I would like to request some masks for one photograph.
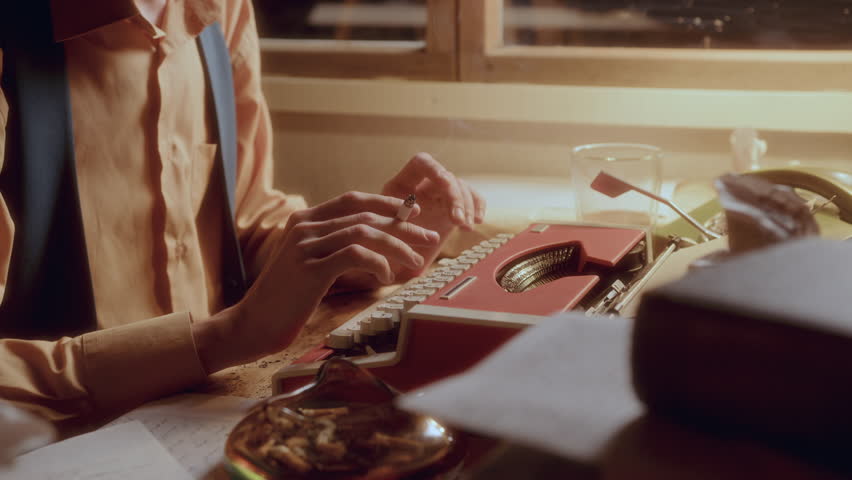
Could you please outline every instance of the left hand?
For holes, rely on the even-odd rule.
[[[474,224],[481,224],[485,216],[486,200],[463,180],[458,178],[427,153],[418,153],[411,158],[398,173],[385,184],[380,194],[384,195],[404,199],[410,194],[416,195],[417,203],[420,207],[420,214],[409,221],[424,228],[437,232],[442,240],[436,245],[421,246],[412,245],[413,249],[424,258],[424,268],[414,271],[401,266],[396,267],[394,273],[397,281],[404,281],[418,275],[435,260],[449,234],[457,227],[470,231]],[[345,289],[376,287],[377,282],[369,277],[347,275],[336,285]]]

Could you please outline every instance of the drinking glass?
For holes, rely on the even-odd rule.
[[[577,220],[583,223],[599,223],[621,225],[638,226],[652,231],[655,225],[658,205],[655,201],[634,191],[630,191],[614,198],[594,190],[590,186],[595,177],[602,171],[634,185],[659,195],[661,186],[661,172],[662,152],[660,148],[650,145],[626,143],[603,143],[578,146],[571,151],[571,181],[574,194]]]

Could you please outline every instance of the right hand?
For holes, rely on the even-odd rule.
[[[403,200],[386,196],[355,192],[349,192],[319,205],[292,214],[286,226],[284,235],[274,254],[244,298],[234,307],[239,311],[232,319],[233,346],[243,350],[244,362],[279,351],[291,343],[335,281],[343,274],[367,272],[386,285],[395,281],[393,272],[401,266],[414,270],[423,270],[424,258],[411,247],[435,246],[441,241],[437,233],[411,223],[397,220],[395,216]],[[419,207],[415,207],[410,219],[419,214]]]

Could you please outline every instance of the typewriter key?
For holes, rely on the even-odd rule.
[[[400,303],[384,303],[377,306],[378,310],[384,312],[391,314],[393,322],[397,322],[401,319],[401,315],[404,310],[404,305]]]
[[[441,275],[437,275],[432,277],[431,277],[433,281],[438,282],[443,282],[447,283],[452,281],[453,279],[454,281],[454,277]]]
[[[385,299],[384,303],[395,304],[400,304],[400,305],[404,303],[404,296],[400,295],[395,295]]]
[[[332,331],[327,337],[325,343],[329,348],[343,350],[348,349],[353,347],[355,343],[354,338],[354,332],[347,330],[340,331]]]
[[[414,306],[426,300],[426,296],[420,296],[415,295],[409,296],[404,298],[404,305],[406,310],[410,309]]]
[[[393,329],[393,314],[382,311],[371,313],[370,322],[372,331],[376,333],[383,333]]]
[[[477,253],[485,254],[489,254],[493,252],[495,248],[488,247],[484,247],[480,245],[475,245],[470,249]]]
[[[459,257],[458,258],[459,264],[467,264],[472,265],[478,263],[479,259],[474,257],[465,256]]]

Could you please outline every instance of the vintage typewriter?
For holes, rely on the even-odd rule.
[[[407,391],[447,376],[462,372],[493,351],[522,329],[558,312],[582,310],[591,314],[618,313],[633,301],[644,280],[675,246],[671,246],[651,262],[647,232],[641,229],[598,225],[559,224],[534,224],[518,234],[500,234],[467,250],[457,257],[439,260],[439,266],[407,283],[387,297],[361,312],[329,334],[324,343],[276,373],[272,380],[275,393],[288,391],[308,383],[325,359],[337,356],[346,357],[365,367],[397,389]]]

